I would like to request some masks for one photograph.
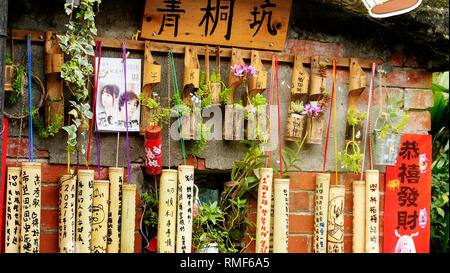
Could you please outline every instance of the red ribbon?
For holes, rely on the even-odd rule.
[[[2,159],[1,180],[0,201],[0,231],[2,230],[3,224],[3,211],[4,197],[5,193],[4,190],[4,186],[6,178],[5,176],[6,174],[6,158],[7,150],[8,130],[8,119],[5,117],[3,122],[4,126],[3,134]],[[0,250],[2,245],[3,247],[1,235],[0,237]]]

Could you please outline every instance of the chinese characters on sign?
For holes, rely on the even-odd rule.
[[[177,197],[177,170],[163,170],[161,175],[160,184],[159,209],[158,210],[158,230],[157,253],[174,253],[175,249],[175,238],[176,219]]]
[[[431,135],[422,135],[404,134],[402,140],[399,152],[396,166],[388,166],[386,170],[386,190],[384,220],[384,252],[391,253],[408,252],[429,253],[430,231],[429,218],[431,198],[431,166],[429,162],[431,161]]]
[[[344,253],[344,205],[345,185],[331,185],[329,191],[328,219],[327,238],[327,253]]]
[[[109,191],[109,181],[105,180],[95,180],[94,182],[93,195],[92,216],[91,229],[92,227],[91,239],[91,253],[106,253],[107,243],[107,217],[108,213]]]
[[[315,217],[314,226],[314,253],[326,253],[327,228],[328,212],[328,199],[330,178],[330,174],[326,173],[318,173],[316,176],[315,202],[314,219]]]
[[[179,181],[178,186],[178,205],[177,226],[176,249],[176,253],[190,253],[191,251],[192,234],[193,212],[193,197],[194,175],[194,167],[189,165],[178,166],[178,177]]]
[[[75,249],[74,243],[75,241],[75,204],[76,182],[76,176],[74,177],[71,175],[64,175],[60,178],[59,201],[59,228],[58,232],[59,238],[59,253],[74,253]]]
[[[7,189],[6,212],[5,247],[5,253],[19,253],[20,220],[21,210],[21,171],[20,167],[9,167],[7,177]]]
[[[141,37],[147,39],[168,41],[222,45],[260,49],[283,50],[287,31],[292,0],[267,0],[247,1],[225,0],[147,0],[143,16]]]
[[[90,253],[91,231],[92,207],[93,197],[94,170],[78,170],[77,199],[76,226],[76,253]]]
[[[379,251],[379,191],[379,170],[366,170],[365,173],[366,182],[365,193],[366,206],[365,211],[366,232],[365,239],[365,253],[378,253]]]
[[[257,216],[256,239],[256,253],[269,253],[269,245],[271,221],[272,181],[273,173],[273,169],[269,168],[261,168],[259,171],[261,177],[258,190],[258,201]]]

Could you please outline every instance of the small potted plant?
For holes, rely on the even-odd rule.
[[[266,118],[266,113],[267,101],[265,97],[258,93],[250,98],[248,103],[246,107],[246,111],[243,118],[247,120],[247,133],[246,138],[250,140],[258,139],[264,142],[268,140],[268,135],[266,128],[267,121]]]
[[[224,221],[224,216],[222,211],[216,202],[207,204],[201,204],[198,208],[198,213],[193,222],[193,231],[192,236],[193,244],[194,248],[197,253],[221,253],[225,252],[225,241],[228,235],[220,227],[220,223]]]
[[[287,120],[285,140],[293,141],[297,140],[301,140],[303,137],[305,127],[306,123],[306,115],[303,114],[304,108],[303,102],[297,100],[290,103],[288,119]]]
[[[15,65],[12,61],[11,56],[8,52],[5,59],[5,82],[4,91],[12,91],[7,93],[6,92],[7,98],[7,102],[12,105],[17,103],[20,97],[23,93],[23,87],[27,80],[25,76],[24,67],[20,65]]]
[[[352,108],[348,114],[348,124],[352,129],[351,139],[346,142],[344,152],[342,156],[341,153],[338,153],[338,158],[341,159],[341,168],[347,168],[351,170],[356,173],[359,173],[361,170],[361,162],[364,155],[360,152],[360,148],[357,140],[359,137],[360,131],[356,132],[356,125],[360,122],[366,117],[367,113],[365,112],[362,114],[357,114]]]
[[[384,107],[380,106],[380,113],[375,122],[375,127],[373,132],[374,146],[374,164],[379,165],[395,166],[397,161],[398,152],[401,144],[402,136],[399,132],[405,126],[409,116],[400,110],[403,100],[401,100],[394,94],[391,100],[386,95],[385,101],[386,107],[386,111],[382,111]]]
[[[317,101],[310,101],[310,104],[305,105],[303,113],[308,116],[306,126],[307,135],[306,142],[308,144],[322,144],[322,138],[324,123],[324,114],[330,100],[330,96],[328,93],[324,93],[319,97]]]
[[[141,232],[148,244],[143,248],[150,252],[157,252],[157,247],[156,249],[157,244],[156,240],[157,240],[158,216],[158,197],[156,192],[145,192],[141,194],[141,198],[144,208],[144,212],[142,216],[141,225]]]

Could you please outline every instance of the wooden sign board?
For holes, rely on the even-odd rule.
[[[225,0],[146,0],[145,8],[143,17],[141,38],[155,40],[179,42],[218,45],[280,51],[284,49],[291,8],[292,0],[255,0],[247,1]]]

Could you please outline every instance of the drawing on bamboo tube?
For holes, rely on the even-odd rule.
[[[343,215],[344,211],[344,196],[336,196],[330,200],[328,215],[328,241],[335,243],[342,243],[344,234],[344,219]],[[339,249],[333,249],[332,253],[333,252],[340,252]],[[334,244],[334,248],[338,248],[338,246]]]
[[[104,208],[102,204],[97,205],[99,206],[93,206],[92,209],[92,225],[98,225],[104,222],[106,214]]]

